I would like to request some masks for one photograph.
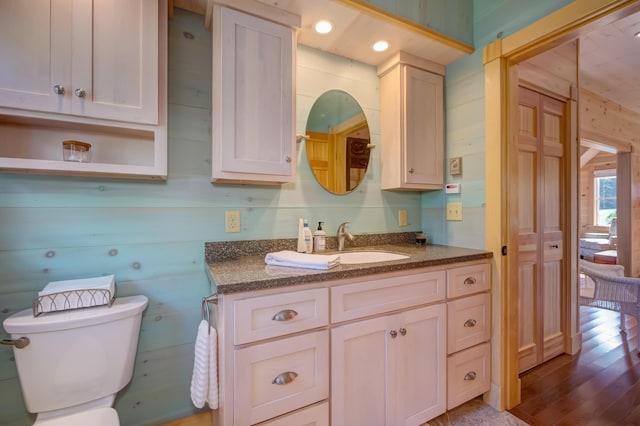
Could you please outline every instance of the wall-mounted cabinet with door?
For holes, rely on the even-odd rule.
[[[295,177],[296,156],[294,119],[295,71],[295,26],[299,26],[300,17],[282,12],[276,14],[271,7],[256,11],[249,7],[239,10],[215,4],[213,15],[213,98],[212,179],[219,182],[246,182],[268,184],[291,182]],[[243,6],[246,2],[228,2],[230,6]],[[255,16],[259,12],[267,17]]]
[[[442,189],[444,178],[444,125],[443,84],[444,66],[416,57],[400,51],[395,57],[377,68],[380,79],[381,107],[381,137],[382,141],[381,170],[381,188],[393,190],[433,190]]]
[[[4,171],[23,171],[62,174],[103,175],[134,177],[166,177],[166,59],[167,41],[166,2],[152,0],[104,2],[97,1],[67,0],[63,1],[9,1],[0,3],[0,55],[3,59],[0,65],[0,127],[2,134],[0,153],[0,168]],[[91,144],[92,158],[90,163],[63,162],[62,140],[78,140]]]

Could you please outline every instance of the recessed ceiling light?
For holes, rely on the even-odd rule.
[[[389,43],[388,42],[384,40],[382,40],[375,42],[372,46],[372,50],[374,50],[376,52],[382,52],[386,51],[389,47]]]
[[[314,29],[317,33],[322,34],[326,34],[332,31],[333,29],[333,23],[327,20],[320,20],[314,25]]]

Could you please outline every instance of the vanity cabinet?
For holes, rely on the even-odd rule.
[[[323,281],[287,288],[259,290],[219,295],[216,315],[219,349],[220,409],[215,423],[221,426],[256,424],[265,425],[421,425],[445,412],[447,408],[473,398],[489,389],[489,263],[483,260],[458,264],[419,268],[338,280]],[[478,322],[476,327],[457,327],[461,320],[471,318]]]
[[[444,118],[443,83],[444,67],[426,60],[400,52],[388,62],[378,67],[378,74],[380,78],[381,113],[381,188],[388,190],[433,190],[442,189],[444,181]]]
[[[104,2],[87,0],[46,0],[42,1],[8,1],[0,3],[0,37],[4,40],[19,40],[14,43],[0,43],[0,143],[0,171],[92,176],[165,178],[167,165],[166,86],[167,36],[166,1],[148,0]],[[62,145],[63,140],[77,140],[91,144],[91,159],[89,163],[63,162]]]
[[[212,180],[218,182],[238,182],[272,184],[294,181],[296,160],[294,106],[295,86],[295,53],[296,45],[295,32],[292,27],[223,6],[215,4],[213,30],[213,91]]]

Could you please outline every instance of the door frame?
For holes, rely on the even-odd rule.
[[[576,39],[583,33],[636,12],[640,10],[640,0],[577,0],[568,5],[507,37],[496,41],[484,47],[483,56],[485,75],[485,118],[486,218],[485,229],[487,250],[493,252],[492,297],[493,315],[492,352],[501,356],[493,357],[492,374],[492,387],[489,397],[489,403],[500,410],[512,408],[520,403],[520,382],[518,374],[518,347],[517,294],[509,290],[517,287],[517,265],[516,250],[507,251],[510,245],[514,247],[516,242],[512,240],[512,222],[508,207],[509,203],[508,145],[517,130],[517,95],[518,77],[515,65],[547,50]],[[577,110],[571,114],[571,156],[568,177],[570,176],[565,240],[573,242],[566,250],[567,279],[572,283],[567,298],[569,311],[566,319],[569,339],[566,345],[571,354],[580,349],[581,339],[579,332],[577,289],[578,194],[577,185],[579,167],[577,154],[578,142]]]

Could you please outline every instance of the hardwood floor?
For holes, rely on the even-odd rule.
[[[640,425],[640,359],[637,355],[637,323],[633,317],[626,316],[627,335],[620,333],[619,324],[619,313],[588,307],[581,307],[581,324],[583,336],[583,346],[581,352],[574,356],[562,355],[521,375],[522,391],[522,403],[509,411],[531,425],[592,425],[596,426],[621,425]]]

